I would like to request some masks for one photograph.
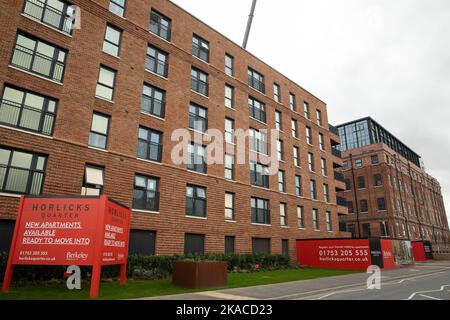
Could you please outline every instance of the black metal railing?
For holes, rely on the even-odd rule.
[[[12,60],[11,64],[16,67],[20,68],[45,77],[55,81],[62,82],[64,70],[64,63],[61,62],[55,59],[41,54],[20,45],[16,44],[14,51]]]
[[[133,205],[133,209],[143,210],[150,211],[155,211],[155,212],[159,211],[160,192],[156,191],[143,190],[139,189],[135,189],[134,192]]]
[[[332,148],[332,154],[337,157],[340,158],[342,158],[342,152],[339,150],[335,148]]]
[[[23,194],[27,194],[38,195],[41,193],[44,176],[43,172],[20,168],[13,167],[9,167],[4,165],[0,165],[0,192],[9,192]]]
[[[165,61],[158,60],[154,57],[147,55],[145,64],[145,68],[155,73],[164,77],[167,77],[168,73],[168,63]]]
[[[270,214],[270,210],[266,209],[259,209],[253,208],[251,209],[252,219],[252,223],[266,224],[270,224],[270,219],[271,221]]]
[[[334,172],[334,176],[335,180],[343,182],[345,182],[345,178],[343,173],[335,171]]]
[[[159,162],[161,162],[162,158],[162,151],[163,145],[155,142],[150,142],[146,140],[139,139],[138,144],[138,158],[154,161]]]
[[[160,100],[150,96],[142,95],[141,104],[141,111],[150,114],[157,116],[161,118],[164,118],[165,114],[165,101]]]
[[[260,108],[258,108],[250,104],[249,105],[249,115],[253,118],[258,120],[264,123],[266,123],[266,111]]]
[[[253,88],[261,92],[261,93],[265,93],[265,86],[264,82],[257,79],[249,75],[248,78],[248,84]]]
[[[333,125],[329,124],[329,131],[334,134],[338,136],[339,136],[339,132],[338,128],[334,127]]]
[[[23,105],[7,100],[2,100],[0,106],[0,123],[10,126],[50,136],[52,134],[55,115],[29,106]]]
[[[50,26],[55,28],[65,33],[70,35],[72,32],[73,19],[67,15],[67,11],[68,5],[62,2],[65,12],[55,8],[51,6],[47,3],[37,0],[26,0],[23,12],[23,14],[31,17],[38,20],[43,23]]]
[[[337,205],[347,207],[347,202],[345,198],[337,196],[336,199]]]
[[[199,79],[192,77],[191,78],[191,89],[205,96],[208,96],[208,83]]]

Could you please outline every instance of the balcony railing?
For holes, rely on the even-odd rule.
[[[253,88],[262,93],[265,93],[265,86],[264,82],[257,79],[249,75],[248,78],[248,84]]]
[[[334,134],[338,136],[339,136],[339,130],[335,127],[333,125],[329,124],[329,131]]]
[[[50,136],[52,134],[55,115],[26,105],[22,105],[8,100],[2,100],[0,106],[0,123],[10,126]]]
[[[5,166],[0,164],[0,192],[8,192],[22,194],[27,194],[38,195],[41,193],[44,176],[44,172],[35,171],[27,169],[12,167]]]
[[[149,96],[143,95],[142,94],[141,103],[141,110],[142,112],[150,114],[163,118],[165,117],[165,101],[160,100]]]
[[[133,209],[152,211],[159,211],[159,206],[160,192],[156,191],[145,191],[140,189],[136,189],[135,191],[134,189]]]
[[[339,197],[336,197],[336,199],[337,205],[347,207],[347,202],[345,198],[341,197],[337,196]]]
[[[271,221],[270,214],[270,210],[266,209],[258,209],[252,208],[251,212],[252,214],[252,223],[265,224],[270,224],[270,219]]]
[[[63,6],[63,11],[53,7],[48,4],[38,0],[26,0],[23,12],[23,14],[31,17],[38,20],[43,23],[50,26],[55,28],[65,33],[71,35],[73,22],[72,18],[67,16],[67,10],[68,6],[66,3],[60,2]]]
[[[154,57],[147,55],[145,64],[145,68],[150,71],[159,75],[166,77],[168,76],[168,63],[165,61],[158,60]]]
[[[343,182],[345,182],[345,178],[343,173],[335,171],[334,172],[334,176],[335,180]]]
[[[339,150],[335,148],[332,148],[332,154],[337,157],[340,158],[342,158],[342,152]]]

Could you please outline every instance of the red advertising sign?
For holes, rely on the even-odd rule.
[[[391,240],[387,239],[381,239],[381,245],[383,257],[384,269],[393,269],[396,267],[395,258],[394,254]]]
[[[74,197],[56,196],[26,197],[22,196],[21,199],[3,287],[4,292],[8,292],[14,265],[66,265],[93,266],[91,286],[91,297],[98,296],[101,266],[104,265],[121,264],[121,282],[125,284],[126,264],[127,258],[130,221],[130,209],[123,206],[105,196],[97,197]]]

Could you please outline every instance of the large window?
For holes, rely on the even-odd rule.
[[[226,54],[225,57],[225,73],[230,76],[233,76],[234,74],[234,59],[232,55]]]
[[[106,149],[107,143],[109,124],[110,117],[99,113],[94,113],[93,115],[89,137],[89,145],[97,148]]]
[[[35,94],[25,90],[8,86],[5,86],[0,106],[0,123],[9,126],[46,135],[52,135],[54,125],[57,101],[51,98]]]
[[[385,198],[383,197],[381,198],[377,198],[377,202],[378,210],[381,211],[382,211],[386,210],[386,205]]]
[[[235,251],[235,237],[233,236],[225,236],[225,254],[233,254]]]
[[[249,97],[248,99],[249,111],[249,115],[253,118],[264,123],[266,123],[266,109],[265,104],[259,101],[252,97]]]
[[[308,153],[308,165],[309,171],[314,172],[315,172],[314,155],[313,153]]]
[[[109,9],[109,11],[121,17],[125,16],[124,15],[126,0],[110,0]]]
[[[327,175],[327,163],[325,158],[321,158],[321,166],[322,174],[325,178]]]
[[[138,158],[157,162],[161,162],[162,158],[162,137],[163,139],[162,133],[154,130],[143,127],[139,127],[138,148]]]
[[[185,236],[184,253],[185,255],[190,254],[199,255],[203,255],[205,251],[204,247],[205,245],[205,235],[201,234],[190,234],[186,233]]]
[[[318,209],[312,209],[312,217],[313,229],[317,231],[319,230],[319,222]]]
[[[264,154],[268,155],[268,148],[267,137],[266,133],[257,130],[252,128],[250,128],[249,133],[249,140],[250,150],[253,151]]]
[[[271,243],[270,238],[252,238],[252,250],[253,254],[270,254],[271,250]]]
[[[164,77],[168,78],[168,60],[169,54],[153,46],[149,45],[147,49],[147,53],[146,57],[145,68],[150,71]]]
[[[252,197],[251,200],[251,217],[252,223],[263,224],[270,224],[270,218],[269,201],[265,199],[263,199]]]
[[[202,187],[191,185],[187,185],[186,192],[186,215],[191,216],[202,217],[206,217],[206,189]]]
[[[306,142],[311,145],[313,144],[312,131],[313,130],[309,127],[306,127]]]
[[[233,87],[229,85],[225,85],[225,106],[229,108],[233,108],[234,104],[234,89]]]
[[[47,25],[57,29],[61,31],[66,34],[71,34],[72,26],[72,18],[68,16],[69,10],[69,4],[63,1],[57,0],[26,0],[23,12],[24,15],[34,18]]]
[[[188,146],[188,160],[187,169],[193,171],[206,174],[207,173],[206,154],[206,149],[204,146],[191,142]]]
[[[208,78],[208,74],[205,73],[195,68],[192,68],[191,73],[191,88],[192,90],[205,96],[208,96],[209,91]]]
[[[96,196],[101,195],[104,184],[104,168],[99,166],[91,165],[86,165],[85,170],[82,189],[81,192],[82,195],[89,195]]]
[[[302,196],[302,189],[301,176],[297,175],[295,177],[295,184],[296,196]]]
[[[284,142],[281,140],[277,140],[277,160],[282,161],[284,160]]]
[[[228,143],[234,143],[234,120],[229,118],[225,118],[225,141]]]
[[[269,171],[267,166],[257,163],[252,161],[250,164],[250,181],[251,185],[267,188],[269,188]]]
[[[366,199],[362,199],[361,201],[360,199],[360,211],[363,212],[368,212],[368,201]]]
[[[298,125],[297,120],[293,119],[291,119],[291,127],[292,137],[297,138],[298,138]]]
[[[303,206],[297,206],[297,222],[298,228],[304,229],[305,227],[304,214],[304,210]]]
[[[319,138],[319,144],[320,150],[325,150],[325,142],[324,135],[321,133],[320,132],[318,136]]]
[[[235,220],[235,195],[234,193],[226,192],[225,195],[225,220],[229,220],[231,221]]]
[[[143,175],[136,175],[135,178],[134,188],[133,205],[133,209],[143,210],[157,212],[159,211],[159,178],[142,176]]]
[[[104,41],[103,44],[103,51],[110,54],[115,56],[119,56],[120,46],[122,31],[108,24],[106,28]]]
[[[40,40],[31,36],[23,34],[18,34],[14,48],[11,63],[12,66],[19,68],[44,77],[61,83],[63,80],[67,51],[56,46]]]
[[[301,163],[300,164],[299,152],[299,148],[295,146],[293,148],[293,155],[294,165],[298,167],[300,167]]]
[[[374,174],[373,178],[374,180],[374,186],[378,187],[383,185],[382,179],[382,175],[380,174]]]
[[[142,96],[141,101],[141,112],[153,115],[161,118],[165,118],[165,107],[166,101],[165,103],[166,92],[156,87],[150,85],[144,84]]]
[[[278,173],[278,186],[279,192],[286,192],[285,179],[285,172],[283,170],[279,170]]]
[[[193,103],[191,103],[189,107],[189,128],[202,132],[206,132],[208,128],[207,115],[207,109]]]
[[[47,157],[46,156],[0,147],[0,192],[37,195],[42,193],[44,177],[46,166]]]
[[[311,199],[317,200],[317,194],[316,185],[316,181],[312,179],[310,181],[310,191]]]
[[[305,118],[310,119],[310,108],[309,103],[305,101],[304,104],[304,114]]]
[[[323,184],[323,198],[324,198],[323,200],[327,203],[331,202],[330,201],[329,188],[328,184]]]
[[[320,110],[318,109],[316,109],[316,121],[317,125],[322,126],[322,114]]]
[[[274,88],[273,86],[274,94],[274,100],[279,103],[281,102],[281,94],[280,90],[281,90],[279,85],[276,83],[274,83]]]
[[[280,111],[276,110],[275,113],[275,126],[276,130],[281,131],[283,130],[282,121],[282,113]]]
[[[285,203],[280,203],[280,225],[286,227],[288,226],[287,213],[287,204]]]
[[[289,96],[290,108],[292,111],[296,111],[296,96],[292,93],[290,93]]]
[[[224,173],[225,179],[232,180],[234,180],[234,156],[230,154],[225,154],[225,164],[224,162],[225,171]]]
[[[113,70],[101,65],[100,68],[98,80],[96,90],[96,96],[99,97],[109,100],[113,100],[114,91],[116,74],[117,72]]]
[[[360,189],[364,189],[365,187],[365,177],[363,176],[358,176],[357,179],[358,188]]]
[[[153,10],[151,11],[150,20],[150,32],[151,32],[168,41],[170,41],[171,35],[171,19],[165,16],[160,13]]]
[[[155,255],[156,233],[155,231],[139,230],[130,230],[129,249],[129,255],[143,255],[148,256]]]
[[[248,84],[253,88],[263,93],[265,93],[265,89],[264,76],[256,71],[250,68],[248,68]]]
[[[192,40],[192,54],[202,60],[206,62],[209,62],[209,55],[210,53],[209,42],[205,40],[197,35],[194,34]]]

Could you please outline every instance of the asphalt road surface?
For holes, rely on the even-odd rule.
[[[185,294],[152,298],[150,299],[177,300],[284,300],[327,300],[331,299],[336,300],[450,300],[450,261],[435,261],[424,263],[418,263],[414,266],[385,271],[381,272],[381,289],[367,289],[367,280],[370,275],[365,273],[361,273],[341,276],[260,286]]]

